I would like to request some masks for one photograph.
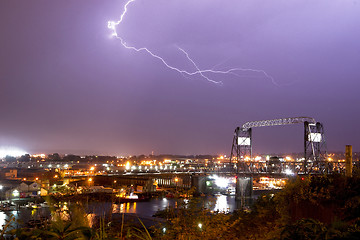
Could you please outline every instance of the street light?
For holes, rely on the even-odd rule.
[[[13,192],[13,196],[15,197],[19,197],[19,195],[20,195],[18,190],[16,188]]]
[[[177,191],[178,184],[179,178],[178,177],[175,177],[174,182],[175,180],[176,189],[176,193]]]

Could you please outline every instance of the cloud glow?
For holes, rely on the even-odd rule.
[[[238,77],[242,77],[236,72],[250,72],[259,73],[263,75],[264,77],[269,79],[273,84],[278,86],[273,77],[268,74],[263,70],[254,69],[246,68],[233,68],[226,70],[204,69],[200,69],[197,64],[189,55],[184,49],[178,47],[178,50],[185,54],[186,59],[192,64],[195,69],[194,71],[188,71],[171,65],[162,57],[156,54],[152,51],[146,47],[142,47],[140,48],[128,45],[124,39],[119,35],[117,31],[117,27],[121,24],[128,10],[128,5],[136,0],[128,0],[124,6],[124,8],[119,20],[117,21],[108,21],[107,26],[112,32],[112,36],[120,40],[123,47],[139,52],[147,52],[151,56],[159,60],[168,68],[181,74],[189,76],[193,76],[197,75],[209,82],[221,85],[224,83],[214,79],[207,75],[233,75]]]
[[[17,157],[21,156],[27,153],[27,152],[21,149],[14,147],[0,147],[0,158],[5,158],[6,156]]]

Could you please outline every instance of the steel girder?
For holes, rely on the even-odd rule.
[[[294,124],[307,122],[309,123],[313,123],[315,124],[316,122],[314,118],[306,117],[294,117],[290,118],[286,118],[269,120],[255,121],[248,122],[242,125],[242,128],[245,129],[254,128],[254,127],[273,126],[285,125]]]

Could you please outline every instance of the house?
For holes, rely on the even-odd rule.
[[[6,172],[5,173],[5,178],[9,178],[13,179],[17,178],[17,169],[10,169]]]
[[[22,181],[22,182],[16,185],[14,185],[5,192],[6,199],[21,198],[35,197],[39,197],[41,192],[41,184],[36,182],[26,181]]]

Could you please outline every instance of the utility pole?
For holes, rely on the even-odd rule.
[[[348,177],[352,177],[352,145],[346,145],[346,149],[345,154],[346,157],[345,162],[345,176]]]

